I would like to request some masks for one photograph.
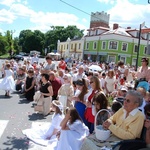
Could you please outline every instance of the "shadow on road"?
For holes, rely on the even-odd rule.
[[[0,99],[11,99],[12,96],[10,96],[0,95]]]
[[[30,101],[25,98],[21,99],[20,99],[18,103],[19,104],[28,104],[33,101]]]
[[[46,119],[46,116],[42,115],[44,114],[33,113],[32,115],[28,115],[30,121],[33,121]]]
[[[26,138],[19,138],[19,139],[15,137],[7,137],[7,141],[2,144],[7,146],[8,144],[8,147],[2,150],[15,150],[13,149],[22,150],[28,150],[29,146],[29,140]]]

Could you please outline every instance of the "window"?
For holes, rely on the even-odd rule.
[[[147,46],[145,46],[144,50],[144,54],[147,54]]]
[[[129,44],[125,43],[122,43],[122,51],[127,51],[127,45]]]
[[[109,49],[113,49],[116,50],[117,48],[117,42],[115,41],[110,41],[109,44]]]
[[[67,45],[67,50],[68,48],[68,43]]]
[[[96,49],[97,47],[97,42],[94,42],[93,45],[93,49]]]
[[[86,43],[86,49],[89,49],[89,43]]]
[[[98,30],[96,30],[96,35],[98,35]]]
[[[79,43],[79,45],[78,49],[81,49],[81,43]]]
[[[71,44],[71,49],[73,49],[73,44]]]
[[[102,49],[106,49],[106,42],[104,40],[102,43]]]
[[[136,58],[133,58],[132,63],[133,66],[137,65],[136,64]]]
[[[136,45],[134,45],[134,52],[136,53],[138,50],[138,46]]]
[[[108,56],[108,61],[109,63],[114,62],[115,62],[116,58],[116,56]]]
[[[122,56],[120,56],[120,61],[124,62],[125,64],[126,62],[126,57]]]

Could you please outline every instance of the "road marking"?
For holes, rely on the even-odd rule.
[[[10,120],[0,120],[0,137],[1,137],[9,121]]]

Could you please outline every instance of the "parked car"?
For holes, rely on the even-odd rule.
[[[13,59],[17,61],[22,60],[23,62],[24,58],[22,55],[15,55],[10,58]]]

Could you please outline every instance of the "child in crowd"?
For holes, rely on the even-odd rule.
[[[4,78],[0,79],[0,89],[5,90],[6,94],[5,92],[5,96],[10,96],[10,91],[14,91],[15,89],[14,75],[12,70],[11,69],[10,63],[7,63],[5,67],[4,74]]]

